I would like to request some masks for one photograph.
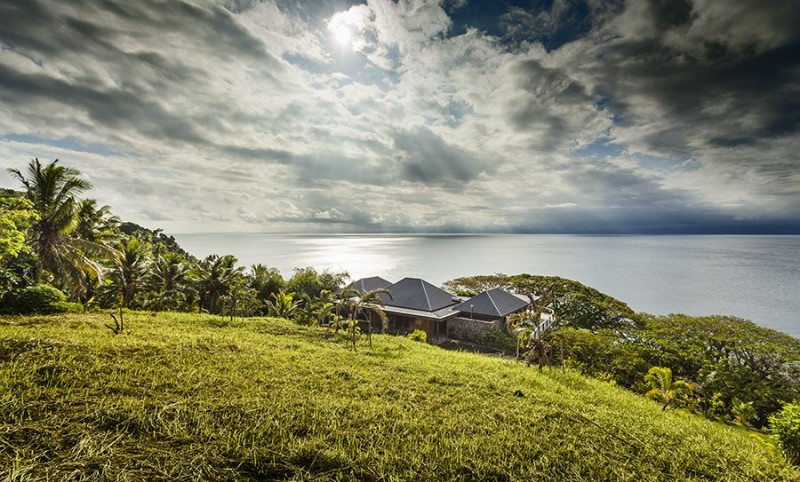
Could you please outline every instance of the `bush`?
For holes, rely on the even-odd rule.
[[[66,295],[57,289],[51,286],[43,284],[39,284],[6,292],[2,297],[0,305],[0,313],[5,314],[19,314],[23,315],[32,314],[42,314],[61,313],[72,310],[74,304],[66,302]]]
[[[800,403],[795,402],[785,404],[780,412],[775,413],[769,417],[769,423],[771,432],[777,436],[781,446],[788,461],[795,465],[800,465]]]
[[[407,335],[408,338],[412,340],[417,341],[424,343],[428,342],[427,341],[427,334],[424,330],[415,329],[415,330]]]
[[[487,332],[482,336],[481,341],[483,345],[501,350],[510,351],[516,351],[517,339],[513,336],[505,331],[496,329]]]

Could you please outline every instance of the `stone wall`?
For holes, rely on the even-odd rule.
[[[488,321],[458,317],[447,320],[447,337],[455,339],[468,341],[476,343],[482,343],[485,339],[486,334],[492,332],[497,332],[504,333],[505,331],[503,320]]]

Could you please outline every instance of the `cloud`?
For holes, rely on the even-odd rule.
[[[400,165],[400,178],[408,181],[429,184],[438,184],[450,182],[468,182],[474,179],[479,175],[488,171],[493,172],[494,168],[491,163],[484,162],[459,148],[449,145],[427,128],[419,128],[413,131],[398,131],[393,137],[393,147],[394,155]]]
[[[599,232],[761,229],[770,224],[800,227],[800,180],[795,160],[800,122],[800,48],[800,14],[791,1],[775,1],[768,9],[752,0],[704,1],[555,2],[527,8],[453,1],[370,0],[365,3],[255,0],[154,1],[80,0],[73,2],[27,2],[0,5],[0,65],[0,155],[6,167],[19,167],[31,157],[57,158],[82,170],[97,186],[92,194],[126,220],[158,223],[169,232],[308,229],[398,231],[425,230]],[[0,186],[14,186],[13,180],[0,174]]]

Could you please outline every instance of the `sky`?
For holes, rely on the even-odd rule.
[[[293,1],[275,0],[72,0],[0,1],[0,173],[0,187],[19,188],[6,168],[23,169],[32,157],[76,167],[95,185],[87,195],[109,206],[120,218],[171,233],[214,232],[340,233],[381,232],[681,233],[800,233],[800,8],[795,0],[506,1],[444,0]]]

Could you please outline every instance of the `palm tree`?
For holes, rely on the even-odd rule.
[[[326,320],[337,307],[337,296],[335,292],[326,289],[321,292],[315,307],[315,316],[318,326],[322,326]],[[333,321],[338,322],[338,319]]]
[[[76,213],[77,219],[74,235],[82,239],[94,242],[100,242],[112,239],[118,234],[117,228],[121,222],[119,218],[111,214],[109,206],[105,205],[98,209],[96,200],[92,199],[83,199],[78,204]]]
[[[510,315],[506,319],[506,329],[508,333],[515,337],[516,341],[516,359],[520,360],[520,351],[522,347],[527,345],[528,340],[533,332],[533,328],[530,324],[528,319],[530,315],[527,311]]]
[[[277,293],[274,293],[270,295],[271,300],[267,302],[268,312],[270,316],[287,319],[301,306],[302,302],[294,299],[294,292],[287,293],[281,290]]]
[[[126,308],[130,307],[143,283],[147,274],[150,261],[149,254],[149,245],[135,237],[131,237],[127,240],[119,241],[111,250],[111,255],[113,266],[111,273],[111,286],[121,301],[121,306]]]
[[[178,310],[185,306],[192,289],[190,285],[191,279],[191,271],[185,260],[177,253],[168,252],[156,257],[149,272],[146,285],[151,295],[150,306],[154,309],[171,311]]]
[[[538,358],[538,367],[540,371],[548,358],[551,347],[549,342],[545,339],[544,334],[546,328],[542,320],[542,314],[549,310],[548,306],[554,298],[556,284],[552,283],[541,290],[541,294],[538,298],[532,293],[526,294],[530,300],[529,308],[523,313],[509,316],[506,321],[506,330],[517,339],[517,359],[520,355],[520,348],[524,345],[526,350],[524,358],[528,366],[532,364],[535,357]]]
[[[200,302],[200,308],[212,313],[216,313],[220,311],[219,301],[224,297],[229,295],[236,280],[242,277],[244,268],[236,266],[237,259],[231,255],[220,256],[216,255],[210,255],[199,263],[197,271],[197,286]]]
[[[275,268],[270,268],[260,264],[251,265],[250,276],[250,287],[256,291],[257,299],[265,306],[261,310],[261,314],[266,314],[266,305],[272,294],[277,293],[285,286],[285,282],[280,272]]]
[[[686,398],[692,391],[692,387],[689,383],[679,380],[673,380],[671,368],[654,366],[650,368],[647,374],[644,378],[646,383],[653,388],[644,395],[648,397],[663,403],[662,411],[666,411],[669,406]]]
[[[16,169],[7,170],[25,187],[25,195],[32,203],[39,216],[39,220],[33,226],[34,237],[33,247],[38,259],[39,272],[37,276],[40,280],[46,273],[50,274],[57,285],[65,288],[70,282],[81,286],[84,272],[88,270],[100,276],[100,267],[85,255],[86,251],[98,247],[70,237],[77,223],[78,195],[92,187],[90,182],[80,177],[80,172],[76,169],[58,165],[58,159],[44,167],[36,157],[29,163],[25,174]]]
[[[384,330],[388,321],[387,314],[383,311],[384,301],[381,295],[385,294],[392,298],[391,293],[386,288],[381,288],[368,291],[362,294],[350,298],[350,318],[349,329],[351,330],[352,344],[354,351],[356,348],[356,327],[359,314],[365,314],[367,323],[369,345],[371,350],[373,348],[372,341],[372,318],[373,314],[380,317]]]

